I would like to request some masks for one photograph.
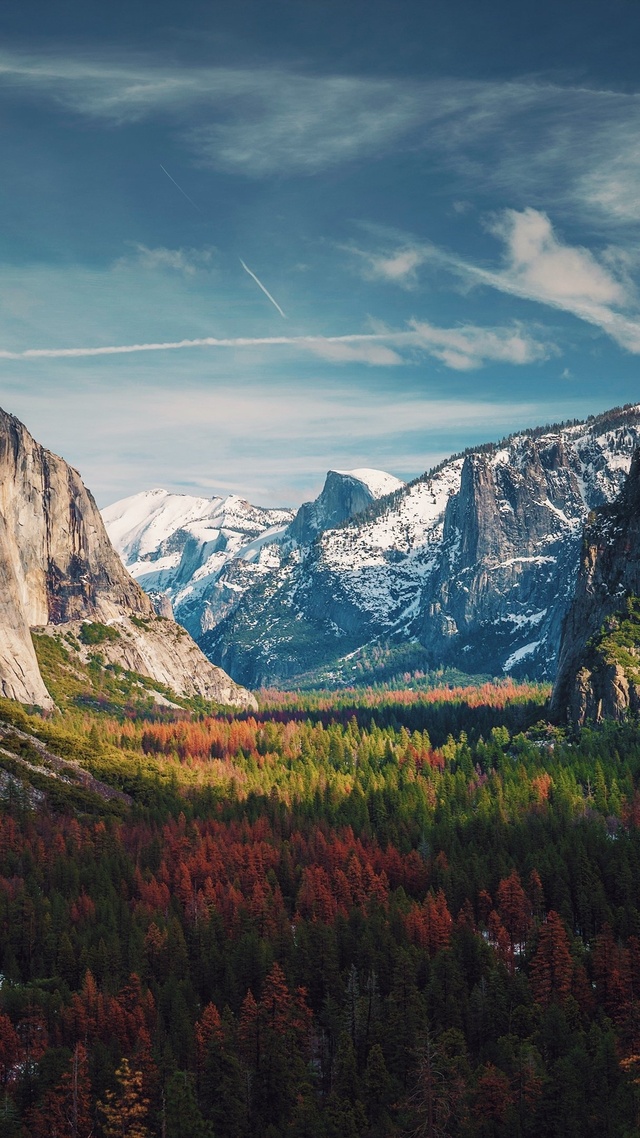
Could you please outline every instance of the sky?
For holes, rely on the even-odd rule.
[[[593,414],[640,398],[640,93],[638,0],[545,0],[517,5],[508,0],[251,0],[183,1],[7,0],[0,15],[0,405],[23,420],[37,439],[77,467],[101,506],[155,485],[190,494],[240,494],[261,505],[295,505],[319,492],[326,470],[377,467],[409,480],[452,453],[525,427]]]

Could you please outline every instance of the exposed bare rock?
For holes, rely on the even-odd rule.
[[[404,483],[385,472],[374,470],[365,469],[349,471],[328,471],[323,489],[316,500],[302,504],[288,529],[288,536],[301,544],[311,543],[319,533],[332,529],[360,513],[382,496],[395,492],[403,487]]]
[[[634,629],[639,626],[636,599],[640,594],[640,450],[635,453],[628,478],[618,499],[612,504],[603,506],[593,513],[584,531],[580,568],[574,599],[565,622],[551,707],[552,716],[561,721],[568,719],[577,725],[607,717],[620,718],[640,705],[640,661],[633,643]],[[624,622],[623,635],[618,635]]]
[[[125,655],[116,661],[133,669],[132,659],[138,660],[137,670],[173,688],[180,695],[198,694],[213,700],[251,707],[254,698],[231,682],[224,672],[210,664],[190,638],[170,622],[156,622],[152,602],[127,572],[110,542],[96,504],[77,473],[65,461],[40,446],[16,418],[0,410],[0,692],[6,697],[47,708],[54,706],[40,675],[29,629],[85,621],[122,624],[125,633],[111,645],[115,663],[119,646]],[[138,629],[130,619],[141,621]]]
[[[149,591],[148,595],[152,603],[156,615],[165,619],[174,620],[173,606],[170,596],[166,593],[157,592],[153,591]]]
[[[152,679],[181,696],[188,697],[200,696],[205,699],[228,705],[249,709],[257,709],[255,697],[237,684],[222,670],[208,661],[186,630],[174,622],[154,615],[146,618],[130,617],[122,613],[108,625],[113,631],[115,638],[102,640],[96,647],[84,646],[78,650],[83,663],[88,662],[93,651],[97,651],[107,663],[117,664],[126,669]],[[51,636],[68,633],[77,641],[81,639],[84,621],[74,621],[61,624],[50,624],[39,630]]]
[[[10,749],[0,747],[3,753],[29,770],[51,777],[57,777],[73,784],[79,785],[107,801],[118,801],[130,806],[133,800],[129,795],[97,779],[78,763],[68,759],[64,759],[52,753],[40,739],[20,730],[12,724],[0,721],[0,741],[11,744]],[[20,743],[27,745],[27,749],[37,754],[39,764],[35,765],[20,752]]]
[[[421,667],[454,666],[468,672],[549,678],[555,674],[562,624],[573,594],[578,569],[583,526],[590,511],[618,496],[640,438],[640,405],[616,409],[582,423],[573,423],[525,432],[450,459],[412,483],[393,490],[347,520],[333,521],[335,505],[349,505],[349,487],[330,480],[317,503],[302,508],[288,532],[299,536],[296,546],[280,543],[278,563],[245,591],[236,607],[198,640],[208,656],[248,685],[289,683],[293,677],[338,669],[366,646],[416,644],[422,653]]]

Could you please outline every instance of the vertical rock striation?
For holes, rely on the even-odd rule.
[[[5,697],[47,708],[53,705],[40,674],[29,630],[36,627],[49,629],[84,620],[122,626],[122,642],[146,639],[145,621],[154,628],[153,647],[145,654],[138,643],[138,656],[142,665],[137,670],[155,679],[154,666],[160,667],[161,641],[166,641],[166,658],[162,662],[162,681],[174,687],[178,694],[199,694],[215,700],[222,687],[229,695],[235,690],[241,703],[252,699],[205,659],[193,643],[189,652],[182,638],[170,636],[171,622],[156,620],[152,602],[129,575],[110,542],[95,501],[74,469],[36,442],[18,419],[0,410],[0,691]],[[122,666],[134,667],[124,658]]]
[[[583,525],[590,511],[616,498],[628,472],[634,449],[640,444],[640,406],[617,409],[586,421],[530,431],[452,458],[419,479],[380,498],[356,515],[313,534],[309,526],[327,506],[303,507],[289,531],[296,539],[292,546],[283,541],[274,567],[240,597],[238,605],[200,640],[207,655],[247,684],[287,682],[291,677],[348,660],[365,645],[418,643],[429,666],[452,665],[468,672],[549,678],[555,674],[562,622],[572,598],[578,568]]]
[[[636,666],[637,648],[634,640],[640,633],[634,601],[640,594],[640,449],[634,455],[628,478],[618,499],[594,512],[584,530],[579,573],[574,599],[565,620],[550,714],[558,721],[570,721],[577,725],[607,717],[620,718],[629,710],[637,710],[640,705],[640,667]]]

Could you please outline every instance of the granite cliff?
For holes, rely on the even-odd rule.
[[[35,627],[50,634],[78,630],[86,620],[116,630],[108,645],[112,661],[169,686],[179,695],[197,695],[222,702],[253,705],[253,698],[206,659],[184,631],[170,621],[157,617],[151,600],[130,576],[110,543],[97,505],[78,474],[64,460],[41,447],[18,419],[0,410],[0,695],[26,703],[51,708],[52,701],[41,677],[30,633]]]
[[[640,440],[640,406],[619,408],[588,420],[528,431],[449,459],[405,487],[401,485],[341,522],[310,533],[310,521],[325,511],[303,507],[276,550],[271,546],[271,565],[243,594],[234,608],[199,639],[206,655],[249,686],[289,682],[293,677],[344,664],[375,643],[416,644],[427,666],[452,665],[468,672],[549,678],[555,674],[562,623],[574,593],[584,523],[590,511],[617,498]]]
[[[551,713],[556,720],[581,725],[587,720],[597,721],[603,718],[623,718],[626,712],[640,710],[640,539],[640,451],[636,451],[627,480],[620,495],[613,503],[600,507],[590,518],[584,530],[578,579],[574,598],[564,625],[557,675],[552,698]]]

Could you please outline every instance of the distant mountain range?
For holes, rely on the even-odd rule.
[[[311,544],[318,534],[361,512],[379,498],[402,487],[404,483],[389,474],[375,470],[356,470],[344,472],[329,472],[323,491],[316,501],[304,504],[299,510],[257,508],[238,496],[204,498],[170,493],[160,488],[140,493],[107,507],[102,513],[110,537],[128,569],[144,589],[155,598],[163,596],[170,602],[176,617],[196,640],[219,623],[235,607],[243,594],[280,565],[290,546]]]
[[[161,594],[173,603],[176,617],[195,636],[206,655],[247,686],[290,683],[320,675],[325,682],[346,682],[363,673],[362,661],[382,651],[432,667],[451,665],[468,672],[547,678],[555,673],[561,629],[576,583],[583,527],[590,511],[617,498],[640,440],[640,406],[628,406],[579,422],[541,427],[455,456],[407,485],[379,470],[330,471],[319,498],[297,510],[264,510],[235,497],[202,499],[153,490],[116,503],[102,512],[111,538],[129,569],[147,592]]]

